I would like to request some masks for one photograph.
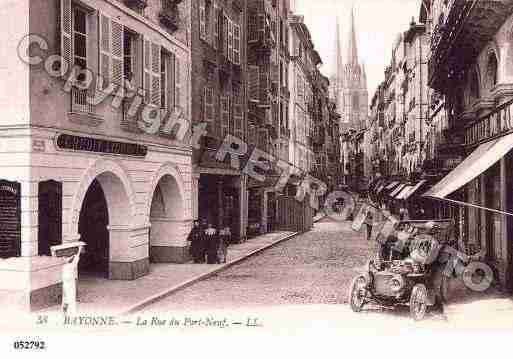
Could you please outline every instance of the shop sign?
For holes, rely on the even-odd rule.
[[[133,143],[116,142],[94,138],[70,135],[66,134],[62,134],[57,137],[57,147],[66,150],[79,151],[119,155],[123,155],[141,157],[145,157],[148,151],[147,147],[139,144]]]
[[[21,251],[21,226],[20,195],[20,184],[14,182],[0,181],[0,258],[6,258],[19,256]]]
[[[465,144],[470,145],[475,144],[487,139],[495,137],[495,136],[507,133],[513,130],[513,122],[511,116],[511,107],[513,104],[512,102],[502,106],[496,111],[488,115],[466,129],[465,138]]]

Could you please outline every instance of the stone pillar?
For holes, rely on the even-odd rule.
[[[247,238],[248,215],[248,199],[247,180],[247,176],[243,174],[240,178],[239,198],[240,222],[240,231],[239,235],[242,242]]]
[[[481,230],[480,229],[481,244],[481,248],[486,248],[486,253],[489,254],[489,249],[487,237],[487,227],[488,225],[486,215],[486,210],[476,210],[477,214],[476,218],[477,220],[477,216],[480,216]],[[477,178],[480,182],[480,190],[476,197],[479,198],[481,206],[486,206],[486,179],[484,174],[482,174]]]
[[[192,174],[191,195],[192,213],[192,217],[194,220],[198,220],[199,216],[199,184],[200,174]]]
[[[268,229],[268,216],[267,218],[268,212],[268,192],[264,190],[262,190],[262,194],[261,199],[262,203],[261,204],[262,211],[261,216],[261,225],[262,223],[260,230],[261,234],[263,234],[267,233]]]
[[[192,221],[188,220],[184,220],[162,217],[157,218],[152,218],[150,233],[150,251],[149,255],[152,263],[185,263],[190,260],[189,251],[189,245],[187,239],[192,227]]]
[[[502,271],[504,274],[504,278],[501,278],[501,283],[505,288],[510,289],[512,285],[511,280],[507,280],[511,277],[510,248],[509,244],[508,221],[510,220],[509,216],[503,215],[501,217],[501,239],[502,243],[500,244],[502,249],[500,261],[504,267]],[[500,161],[500,193],[501,211],[508,212],[507,194],[508,190],[507,175],[507,164],[506,157],[503,157]]]
[[[123,225],[112,226],[112,225],[107,227],[109,231],[109,279],[124,280],[133,280],[141,277],[149,273],[149,245],[148,241],[149,235],[149,226],[143,226],[139,228],[133,228]]]
[[[21,257],[32,257],[38,255],[38,183],[36,182],[23,181],[21,184]]]
[[[217,227],[218,229],[222,227],[224,225],[223,220],[224,222],[224,194],[223,190],[224,188],[224,184],[223,180],[219,180],[217,183],[217,190],[218,210]]]

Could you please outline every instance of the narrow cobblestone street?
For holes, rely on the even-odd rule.
[[[316,224],[313,231],[298,236],[222,272],[209,279],[196,284],[153,305],[145,310],[193,310],[230,308],[277,305],[304,304],[339,304],[347,302],[348,287],[358,268],[364,264],[370,254],[372,246],[363,238],[362,234],[352,231],[349,222],[338,223],[325,220]]]

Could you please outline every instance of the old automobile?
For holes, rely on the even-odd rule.
[[[450,220],[440,220],[436,221],[400,221],[395,227],[394,235],[378,239],[379,249],[375,258],[368,261],[365,271],[355,277],[350,288],[349,297],[350,305],[353,311],[359,312],[368,304],[373,304],[385,307],[394,307],[400,305],[409,306],[411,316],[416,320],[423,319],[429,307],[439,303],[443,300],[443,294],[444,278],[441,266],[437,260],[438,254],[443,245],[448,245],[454,241],[453,231],[454,223]]]

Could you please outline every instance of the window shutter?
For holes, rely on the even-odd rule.
[[[199,8],[199,17],[200,29],[199,33],[200,35],[200,39],[205,40],[206,40],[207,33],[206,28],[206,7],[205,0],[199,0],[200,3]]]
[[[228,41],[227,45],[228,47],[227,51],[228,53],[228,57],[229,61],[233,62],[233,23],[230,19],[226,19],[228,20],[228,27],[227,25],[228,31],[228,37],[227,41]]]
[[[115,21],[111,20],[111,67],[112,65],[111,76],[112,82],[119,85],[123,85],[124,74],[123,57],[124,52],[123,35],[123,25]]]
[[[204,121],[211,122],[214,120],[214,99],[213,88],[206,86],[204,90]]]
[[[100,14],[100,74],[103,79],[103,87],[106,88],[112,82],[111,71],[111,21],[109,17],[103,14]]]
[[[161,107],[161,73],[160,75],[161,67],[161,48],[159,44],[151,43],[151,70],[152,74],[151,85],[151,103],[156,106]]]
[[[239,88],[234,90],[233,97],[233,112],[234,134],[238,139],[243,139],[243,129],[244,113],[243,104],[244,102],[242,98],[242,94]]]
[[[229,106],[229,97],[227,96],[221,96],[220,100],[220,104],[221,126],[221,137],[224,138],[229,132],[230,113],[229,112],[230,107]]]
[[[151,104],[151,80],[152,76],[151,59],[151,42],[145,39],[144,41],[143,60],[143,85],[145,97],[144,98],[146,104]]]
[[[60,16],[61,36],[61,56],[65,60],[70,68],[73,64],[72,32],[72,11],[71,0],[60,0],[60,8],[61,12]],[[64,66],[61,66],[62,70],[64,70]]]
[[[263,70],[265,71],[260,71],[260,102],[263,104],[268,104],[269,102],[268,94],[269,92],[269,73],[267,68]]]
[[[173,53],[168,53],[169,55],[165,58],[167,59],[166,70],[167,88],[164,90],[167,91],[168,104],[168,109],[172,112],[177,105],[176,102],[176,85],[175,74],[176,58]],[[165,61],[163,57],[161,61]],[[163,84],[160,85],[163,86]]]
[[[260,100],[260,70],[259,66],[248,66],[248,89],[249,101],[255,102],[259,102]]]
[[[223,24],[223,54],[228,60],[230,56],[229,51],[229,24],[230,22],[225,13],[222,20]]]
[[[253,14],[248,17],[248,33],[247,31],[248,37],[248,42],[254,42],[258,41],[258,16],[254,14]]]
[[[241,32],[241,28],[239,24],[234,23],[233,30],[233,43],[234,41],[233,48],[233,63],[237,65],[240,65],[240,58]]]
[[[182,87],[182,67],[183,65],[179,57],[175,56],[175,64],[174,68],[175,72],[174,79],[175,77],[175,106],[177,107],[181,107],[183,111],[184,110],[186,109],[182,107],[185,106],[185,101],[183,101],[184,90]]]
[[[214,0],[213,6],[213,10],[212,21],[211,21],[213,28],[212,32],[213,36],[213,40],[212,44],[213,48],[217,50],[219,45],[219,16],[218,5],[216,0]]]

